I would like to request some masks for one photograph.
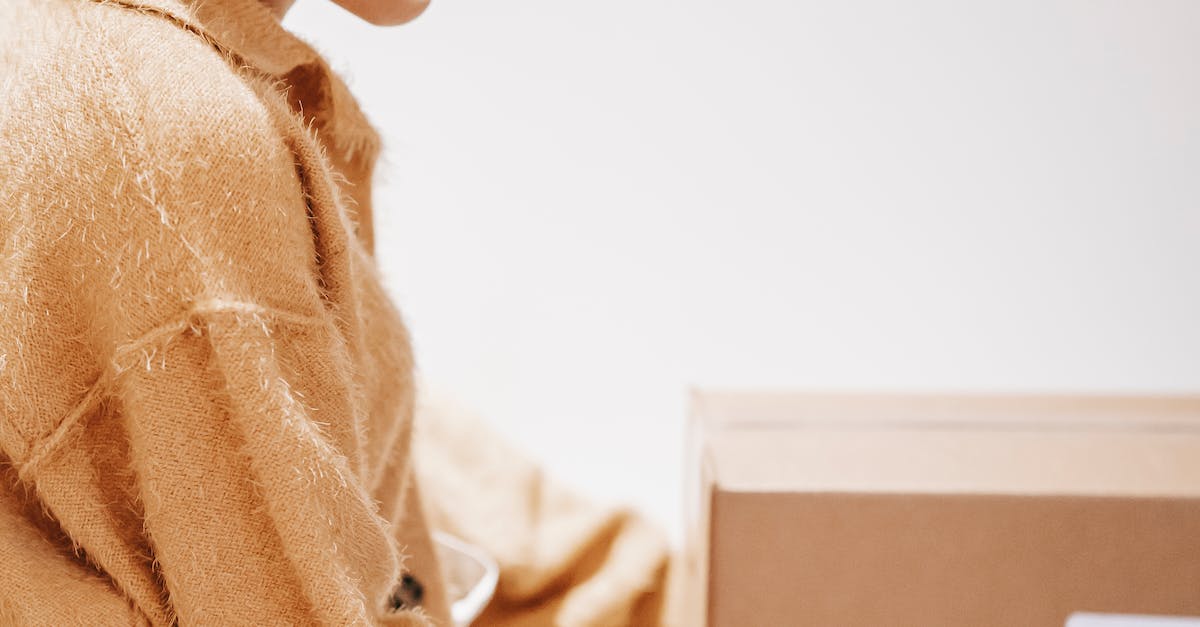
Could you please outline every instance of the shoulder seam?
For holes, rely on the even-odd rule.
[[[270,317],[283,322],[298,326],[315,326],[325,324],[326,320],[318,316],[306,315],[247,301],[217,298],[210,298],[196,301],[190,306],[169,320],[143,333],[133,340],[118,347],[114,350],[110,364],[115,370],[114,374],[119,374],[122,369],[119,360],[158,341],[188,329],[195,329],[194,320],[199,316],[228,314]]]
[[[146,348],[198,328],[196,318],[204,316],[233,315],[247,315],[267,317],[294,326],[324,326],[330,324],[326,318],[298,313],[246,301],[214,298],[198,301],[169,320],[116,348],[109,362],[77,403],[58,420],[55,426],[28,444],[22,461],[12,460],[21,481],[31,482],[40,463],[55,451],[66,441],[74,426],[103,400],[103,393],[133,364],[122,366],[121,360],[139,353],[148,360],[153,356],[144,353]]]

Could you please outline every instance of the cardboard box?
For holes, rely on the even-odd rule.
[[[1200,616],[1200,398],[859,396],[698,392],[693,395],[689,445],[692,474],[687,562],[690,593],[685,625],[746,626],[806,625],[867,626],[983,626],[1062,627],[1074,611]]]

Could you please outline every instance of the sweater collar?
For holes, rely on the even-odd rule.
[[[170,19],[186,29],[202,37],[223,53],[261,72],[281,78],[297,66],[312,63],[319,58],[316,52],[307,44],[286,30],[260,0],[115,0],[114,4],[123,5],[145,13],[154,14]]]
[[[318,134],[339,165],[357,164],[361,166],[373,163],[379,149],[379,138],[344,83],[312,47],[283,27],[269,9],[260,0],[117,0],[117,4],[124,4],[145,12],[163,16],[204,39],[237,66],[246,67],[270,80],[286,85],[289,104]]]

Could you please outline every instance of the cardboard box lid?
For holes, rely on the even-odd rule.
[[[718,489],[725,491],[761,492],[822,492],[1127,495],[1200,497],[1200,397],[939,396],[705,392],[693,393],[693,427],[703,444],[703,455]]]

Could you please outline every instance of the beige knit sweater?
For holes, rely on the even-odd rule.
[[[449,625],[447,601],[426,521],[434,520],[497,554],[505,572],[488,621],[542,624],[645,624],[660,593],[664,563],[662,539],[625,513],[591,507],[544,483],[528,463],[495,454],[485,430],[455,428],[452,416],[430,422],[426,471],[419,473],[410,456],[414,399],[412,359],[404,325],[382,288],[374,266],[369,185],[379,141],[342,83],[307,45],[286,32],[256,0],[0,0],[0,625]],[[424,512],[416,475],[429,492]],[[398,587],[408,573],[419,584]]]

